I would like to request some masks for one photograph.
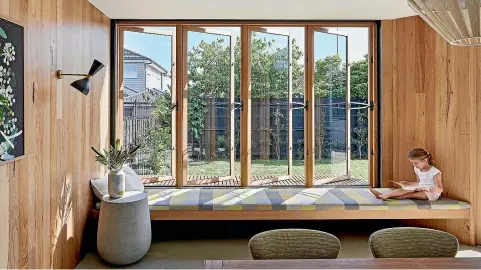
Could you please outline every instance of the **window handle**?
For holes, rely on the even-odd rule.
[[[292,102],[291,105],[292,109],[300,109],[302,108],[306,110],[307,112],[308,108],[308,101],[304,102],[306,103],[296,102]],[[301,105],[298,107],[294,107],[294,105]]]
[[[243,101],[242,100],[239,102],[234,102],[234,110],[237,109],[239,109],[240,108],[242,112],[243,110]],[[237,107],[235,107],[235,105],[240,105]]]

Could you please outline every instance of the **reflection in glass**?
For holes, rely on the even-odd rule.
[[[174,185],[175,181],[172,177],[172,92],[172,82],[171,78],[173,35],[175,28],[171,27],[160,27],[144,28],[138,27],[138,31],[124,31],[123,84],[123,145],[142,145],[133,161],[129,164],[141,177],[145,183],[164,185]]]
[[[315,98],[314,116],[315,126],[315,184],[322,184],[333,181],[348,179],[348,166],[346,148],[346,125],[347,105],[346,107],[347,59],[347,37],[336,34],[320,32],[315,32],[314,36],[315,52],[314,58],[315,64],[314,84]]]
[[[252,99],[251,140],[251,148],[252,180],[274,179],[279,177],[288,175],[288,119],[289,115],[288,96],[289,84],[288,64],[289,50],[288,48],[289,36],[284,36],[266,33],[252,32],[251,43],[251,95]]]
[[[235,160],[238,155],[236,151],[240,150],[238,134],[239,134],[239,120],[240,113],[236,105],[234,96],[238,96],[237,92],[232,86],[238,87],[238,75],[232,81],[231,74],[231,49],[236,54],[237,46],[231,46],[231,39],[236,40],[236,35],[231,31],[214,32],[188,31],[188,104],[187,108],[188,114],[188,142],[187,146],[188,156],[188,169],[189,185],[209,185],[213,184],[226,185],[238,185],[235,164]],[[240,63],[234,56],[235,65]],[[231,148],[235,151],[231,157]]]

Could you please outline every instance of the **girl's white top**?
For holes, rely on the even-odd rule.
[[[431,169],[426,172],[423,172],[419,169],[415,167],[414,166],[414,170],[419,179],[419,186],[430,188],[432,188],[436,187],[435,178],[437,174],[441,173],[440,170],[433,166],[432,165]]]

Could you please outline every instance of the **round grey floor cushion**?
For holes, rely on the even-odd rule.
[[[375,258],[417,258],[440,257],[455,257],[458,251],[459,246],[458,239],[453,235],[449,233],[437,230],[424,228],[408,227],[401,227],[397,228],[390,228],[377,231],[371,235],[368,242],[372,253]]]
[[[248,245],[253,259],[334,259],[338,257],[341,245],[339,239],[333,235],[321,231],[305,229],[279,229],[277,230],[272,230],[260,233],[251,238]]]

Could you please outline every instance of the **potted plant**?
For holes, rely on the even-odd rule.
[[[125,190],[125,174],[122,170],[123,165],[127,162],[133,159],[135,153],[140,147],[140,145],[134,147],[129,149],[122,147],[119,139],[117,139],[114,146],[110,146],[110,148],[104,150],[104,154],[102,154],[93,147],[90,148],[96,153],[95,160],[104,166],[109,170],[108,179],[108,193],[111,198],[120,198],[124,196]]]

